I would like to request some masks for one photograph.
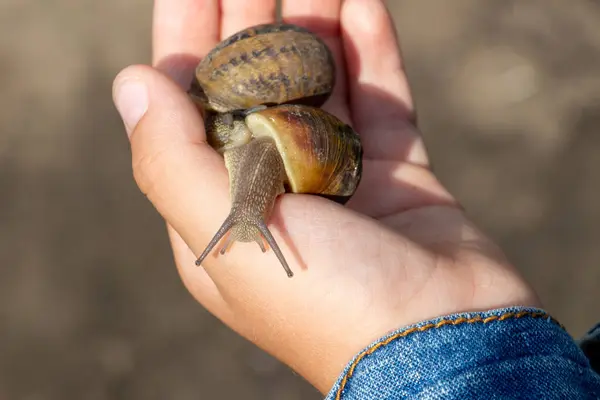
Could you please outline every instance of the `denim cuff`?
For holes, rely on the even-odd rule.
[[[524,307],[513,307],[489,311],[455,314],[426,321],[392,332],[361,351],[346,367],[327,396],[325,400],[384,399],[568,399],[600,399],[600,376],[591,369],[590,364],[583,351],[561,325],[544,310]],[[600,336],[600,325],[596,333]]]

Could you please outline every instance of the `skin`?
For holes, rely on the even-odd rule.
[[[229,182],[223,158],[207,144],[201,116],[185,92],[196,64],[220,39],[247,26],[275,20],[275,1],[263,0],[155,0],[153,34],[153,67],[138,65],[125,68],[115,79],[114,98],[120,110],[144,110],[140,122],[124,120],[131,144],[133,172],[136,183],[166,221],[177,267],[185,286],[202,305],[232,329],[284,362],[322,392],[327,393],[348,361],[365,346],[390,331],[426,319],[455,312],[483,310],[514,305],[541,306],[536,294],[495,244],[466,218],[464,210],[432,174],[421,136],[412,123],[414,110],[393,26],[382,1],[375,0],[318,0],[284,1],[282,8],[283,19],[303,25],[311,17],[327,21],[331,24],[311,26],[323,37],[335,55],[339,81],[325,108],[360,132],[365,150],[364,176],[358,191],[346,208],[316,196],[283,194],[275,204],[269,227],[285,252],[296,255],[288,260],[296,274],[292,280],[283,275],[278,260],[259,251],[255,244],[238,243],[227,257],[206,257],[204,269],[193,266],[197,255],[201,253],[230,211]],[[146,97],[149,103],[123,106],[126,85]]]

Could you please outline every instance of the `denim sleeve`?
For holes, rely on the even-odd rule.
[[[325,400],[440,399],[456,400],[483,399],[489,400],[502,399],[600,399],[600,375],[592,369],[586,348],[597,356],[600,337],[600,324],[578,344],[559,323],[543,310],[531,308],[515,307],[482,312],[457,314],[426,321],[395,331],[373,343],[358,354],[346,367],[327,396]]]

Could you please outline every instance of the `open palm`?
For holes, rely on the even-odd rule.
[[[289,280],[273,253],[263,254],[254,243],[238,243],[224,256],[206,258],[203,269],[193,264],[229,212],[228,179],[222,158],[207,145],[201,118],[185,94],[195,64],[222,39],[248,26],[275,21],[275,0],[155,0],[153,54],[155,69],[136,65],[123,70],[116,81],[115,88],[127,80],[142,82],[149,98],[147,110],[137,126],[129,126],[135,180],[167,222],[177,266],[185,284],[195,298],[230,327],[285,362],[325,393],[342,369],[357,351],[388,331],[424,319],[454,312],[514,305],[537,305],[537,298],[495,246],[466,219],[460,207],[430,171],[423,142],[413,123],[413,108],[392,22],[381,0],[320,0],[282,1],[283,21],[305,26],[323,37],[337,58],[337,86],[324,108],[352,125],[361,136],[365,150],[364,175],[355,197],[344,207],[315,196],[287,194],[279,198],[269,225],[296,275]]]

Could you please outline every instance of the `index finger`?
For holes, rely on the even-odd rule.
[[[152,43],[153,50],[152,59],[153,65],[167,74],[181,85],[187,87],[197,63],[218,43],[220,29],[219,0],[155,0],[153,16]]]

